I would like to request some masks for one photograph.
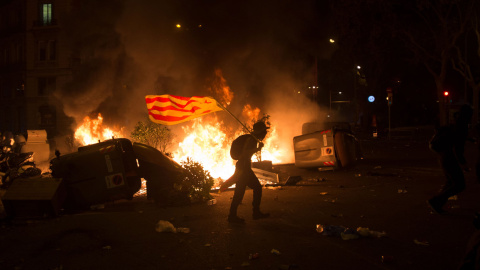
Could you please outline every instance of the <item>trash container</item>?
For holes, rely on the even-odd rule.
[[[34,153],[33,159],[36,164],[40,164],[48,161],[50,157],[50,146],[47,140],[47,134],[45,130],[27,130],[28,138],[25,144],[21,149],[21,153],[35,152]]]
[[[33,177],[31,178],[20,178],[15,180],[1,199],[5,209],[6,213],[9,218],[41,218],[47,216],[55,216],[59,214],[61,210],[66,197],[66,193],[65,186],[61,179],[49,178]]]
[[[329,129],[327,130],[319,131],[294,137],[293,141],[294,145],[295,161],[296,167],[303,168],[330,168],[335,169],[353,166],[356,164],[357,156],[359,150],[357,140],[351,131],[342,129]]]
[[[337,167],[337,159],[335,155],[334,134],[334,130],[330,129],[328,130],[319,131],[294,137],[293,139],[295,159],[295,165],[300,168],[307,168],[330,167],[334,168]]]
[[[340,167],[345,168],[355,166],[357,158],[359,149],[358,147],[357,140],[354,135],[350,132],[346,130],[334,130],[334,140],[336,156]]]
[[[150,146],[139,143],[133,143],[133,148],[139,163],[139,175],[146,180],[147,192],[147,199],[152,199],[157,203],[163,204],[169,201],[169,195],[174,187],[175,180],[181,173],[183,169],[179,164],[158,150]]]
[[[141,188],[141,179],[138,173],[136,157],[131,142],[127,139],[121,138],[108,140],[100,143],[79,147],[77,152],[64,155],[60,155],[51,160],[51,169],[53,178],[63,178],[67,190],[66,207],[81,208],[96,204],[122,199],[132,199],[134,194]]]

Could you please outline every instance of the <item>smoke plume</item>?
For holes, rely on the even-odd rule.
[[[102,113],[105,121],[131,129],[137,121],[144,120],[147,113],[144,98],[148,94],[208,95],[209,82],[217,69],[221,70],[226,81],[235,95],[229,109],[237,115],[246,103],[259,108],[262,112],[271,115],[271,120],[289,141],[301,132],[301,123],[311,121],[321,114],[321,109],[315,104],[299,97],[296,91],[314,82],[314,57],[328,57],[326,33],[322,29],[318,1],[219,1],[187,1],[85,0],[76,4],[66,20],[65,34],[71,42],[74,71],[72,78],[57,92],[57,98],[63,102],[65,113],[79,121],[88,114]]]

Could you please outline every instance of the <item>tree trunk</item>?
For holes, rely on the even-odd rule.
[[[479,111],[479,98],[480,84],[474,84],[473,82],[472,89],[473,101],[471,105],[473,106],[474,113],[473,114],[472,120],[472,124],[475,125],[478,123]]]
[[[445,57],[442,57],[441,65],[440,68],[440,72],[436,73],[431,69],[427,66],[430,72],[435,79],[435,86],[437,87],[438,107],[438,119],[437,123],[441,126],[448,125],[448,115],[449,103],[450,97],[445,97],[444,93],[445,89],[444,90],[445,82],[445,77],[447,73],[446,70],[446,64],[447,62]]]

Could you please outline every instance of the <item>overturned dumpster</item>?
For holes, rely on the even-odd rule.
[[[355,166],[357,159],[361,158],[361,152],[359,144],[353,133],[348,128],[336,125],[328,129],[316,131],[294,137],[293,139],[295,158],[295,166],[301,168],[326,168],[337,169]]]
[[[60,209],[86,209],[93,205],[124,199],[130,200],[140,190],[142,177],[146,180],[147,192],[147,198],[160,202],[164,201],[173,187],[174,180],[184,169],[174,161],[156,149],[147,145],[132,142],[124,138],[108,140],[87,146],[79,147],[77,152],[62,155],[56,151],[56,157],[50,161],[51,177],[47,178],[40,177],[22,180],[14,183],[2,198],[8,217],[38,217],[55,215],[59,214]]]
[[[139,166],[138,174],[146,180],[147,192],[147,198],[151,199],[160,204],[166,204],[169,200],[169,196],[177,178],[182,172],[183,168],[173,160],[161,152],[151,146],[139,143],[133,143],[133,148],[138,160]]]
[[[65,207],[82,208],[92,205],[120,199],[132,199],[134,194],[141,188],[141,178],[138,173],[138,169],[135,152],[133,150],[132,143],[127,139],[122,138],[108,140],[95,144],[79,147],[77,152],[61,155],[57,152],[57,157],[51,160],[51,164],[50,169],[54,178],[62,178],[66,186],[67,194],[65,203]]]
[[[91,205],[122,199],[132,199],[134,194],[140,190],[142,177],[146,180],[148,198],[161,201],[167,192],[173,185],[173,177],[182,170],[180,165],[153,147],[144,144],[136,143],[132,144],[130,140],[124,138],[108,140],[100,143],[80,147],[77,152],[57,157],[51,161],[52,176],[64,180],[67,190],[66,207],[87,207]]]

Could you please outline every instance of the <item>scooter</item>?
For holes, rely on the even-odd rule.
[[[14,151],[13,145],[9,142],[4,141],[1,145],[0,160],[0,187],[5,189],[9,187],[15,179],[20,178],[24,178],[36,176],[41,174],[41,170],[34,165],[33,158],[34,152],[21,153]]]

